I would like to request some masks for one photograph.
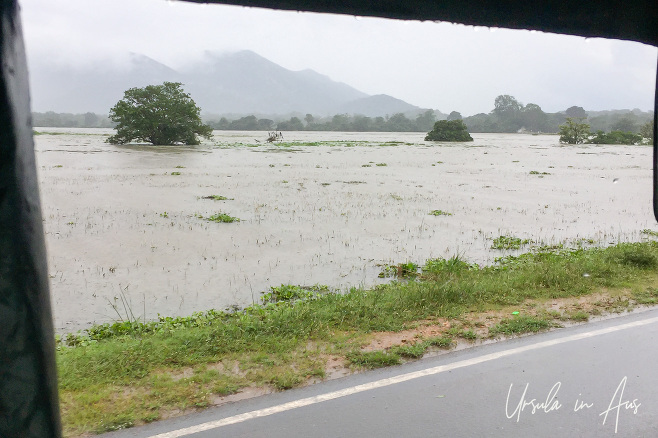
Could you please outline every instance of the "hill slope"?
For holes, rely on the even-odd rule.
[[[143,55],[131,54],[126,63],[99,62],[82,69],[37,65],[31,66],[30,73],[32,108],[35,112],[50,111],[76,113],[94,112],[105,115],[129,87],[138,87],[170,81],[183,82],[184,88],[206,114],[288,114],[293,112],[323,116],[339,113],[361,114],[369,116],[383,116],[400,112],[414,112],[420,109],[403,101],[384,95],[370,96],[346,84],[338,82],[312,70],[292,71],[278,65],[251,51],[241,51],[229,54],[215,54],[207,53],[204,59],[182,71],[178,71]]]

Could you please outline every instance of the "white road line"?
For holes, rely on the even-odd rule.
[[[650,319],[643,320],[574,335],[489,354],[475,358],[458,361],[453,363],[434,367],[372,382],[336,391],[302,399],[221,419],[173,431],[150,436],[149,438],[176,438],[254,419],[275,414],[310,405],[396,384],[415,379],[478,364],[521,353],[601,335],[658,322],[658,316]]]

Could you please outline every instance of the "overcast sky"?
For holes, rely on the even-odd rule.
[[[430,22],[412,22],[322,14],[301,13],[218,5],[203,5],[163,0],[21,0],[22,18],[30,66],[45,60],[79,65],[107,58],[120,59],[129,52],[142,53],[175,69],[201,57],[204,51],[222,52],[250,49],[290,70],[312,69],[369,94],[388,94],[421,107],[438,109],[444,112],[459,111],[465,116],[490,111],[497,94],[511,94],[523,103],[536,103],[548,112],[561,111],[572,105],[582,106],[587,110],[653,108],[657,55],[657,48],[637,43],[556,35],[537,32],[486,28]]]

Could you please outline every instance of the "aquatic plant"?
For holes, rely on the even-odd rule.
[[[491,249],[502,250],[515,250],[519,249],[524,246],[533,242],[528,239],[523,239],[513,236],[500,236],[496,238],[494,238]]]
[[[419,267],[418,265],[412,262],[408,262],[404,263],[400,263],[396,265],[384,265],[384,266],[378,277],[383,278],[391,277],[406,278],[412,278],[417,276]]]
[[[316,298],[321,295],[329,293],[330,291],[328,286],[318,284],[311,286],[307,286],[287,285],[283,284],[277,287],[271,287],[269,292],[263,293],[262,300],[263,304],[283,302],[290,302],[298,300],[306,300]]]
[[[219,212],[209,217],[203,218],[209,221],[216,222],[226,223],[239,222],[240,220],[239,218],[233,217],[227,214]]]
[[[211,195],[207,196],[203,196],[202,199],[211,199],[216,201],[227,200],[234,200],[234,198],[229,198],[222,195]]]

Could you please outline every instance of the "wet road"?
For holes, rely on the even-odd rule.
[[[104,435],[108,438],[140,437],[161,438],[186,437],[450,437],[657,437],[658,430],[658,309],[646,311],[542,334],[462,350],[400,366],[356,375],[304,388],[245,401],[208,410],[198,414]]]

